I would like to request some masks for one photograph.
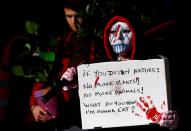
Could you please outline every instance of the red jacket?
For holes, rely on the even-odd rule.
[[[98,49],[99,43],[94,39],[90,37],[80,37],[72,32],[68,32],[65,36],[58,37],[59,44],[58,45],[58,49],[56,53],[56,58],[55,62],[53,66],[52,72],[54,79],[59,80],[60,80],[61,75],[70,67],[75,67],[79,65],[82,61],[86,61],[84,62],[89,63],[95,62],[99,60],[99,53],[98,55],[100,49]],[[66,91],[62,90],[63,94],[62,95],[64,99],[65,103],[70,103],[66,105],[71,107],[70,109],[71,113],[74,108],[75,112],[73,115],[75,115],[76,112],[79,113],[78,115],[80,115],[79,111],[80,111],[79,106],[78,90],[77,89],[73,89]],[[34,105],[37,105],[36,98],[35,100],[34,93],[35,91],[41,89],[43,84],[39,82],[38,82],[34,84],[34,86],[30,100],[30,107]]]

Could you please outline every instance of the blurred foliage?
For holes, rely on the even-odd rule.
[[[38,31],[39,25],[36,23],[32,21],[26,21],[25,26],[26,31],[30,34],[38,35]]]
[[[33,21],[28,21],[28,19],[25,23],[26,36],[25,34],[24,37],[25,39],[23,40],[24,44],[18,44],[21,46],[21,45],[25,47],[21,47],[18,46],[16,47],[20,49],[14,57],[15,58],[14,62],[15,61],[12,66],[12,71],[14,75],[21,77],[28,78],[32,78],[37,81],[42,81],[42,82],[46,81],[48,77],[48,73],[49,73],[52,67],[53,63],[55,59],[55,51],[57,44],[57,43],[54,37],[52,37],[49,39],[45,39],[42,37],[40,35],[38,31],[39,31],[40,25]]]
[[[127,0],[128,1],[120,0],[76,0],[78,1],[85,4],[85,8],[81,11],[81,15],[87,19],[88,23],[90,23],[89,32],[94,34],[92,35],[100,36],[109,19],[116,15],[121,15],[128,18],[129,19],[133,20],[133,25],[135,22],[135,26],[138,26],[138,28],[143,28],[141,29],[146,30],[150,28],[155,25],[165,21],[165,19],[170,19],[173,15],[173,10],[172,5],[173,7],[173,1],[171,0],[158,0],[154,1],[150,0],[144,1],[133,0],[135,1]]]
[[[92,35],[100,37],[102,34],[103,28],[104,28],[107,21],[118,12],[120,6],[120,2],[115,0],[108,0],[110,1],[104,0],[76,0],[80,2],[79,3],[83,4],[83,8],[79,14],[87,21],[87,25],[88,27],[84,29],[79,27],[80,31],[81,31],[81,35],[87,35],[85,34]]]

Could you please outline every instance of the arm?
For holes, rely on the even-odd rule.
[[[36,82],[33,87],[32,93],[30,99],[30,106],[31,108],[36,105],[38,105],[36,100],[34,96],[34,92],[40,89],[41,89],[42,85],[42,83],[38,82]]]
[[[43,84],[38,82],[34,84],[34,88],[33,88],[31,97],[30,98],[30,108],[36,122],[40,121],[45,122],[46,120],[46,114],[47,114],[46,110],[45,110],[38,105],[34,95],[34,92],[40,89],[41,89]]]

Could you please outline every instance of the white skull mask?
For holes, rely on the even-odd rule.
[[[114,24],[111,28],[109,36],[109,40],[110,44],[112,47],[114,52],[118,54],[124,53],[124,52],[128,51],[128,50],[130,46],[132,35],[132,33],[129,28],[127,24],[123,22],[118,22]]]

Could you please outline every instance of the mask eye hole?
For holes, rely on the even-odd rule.
[[[129,33],[131,31],[129,30],[123,30],[123,33]]]
[[[110,34],[115,34],[116,31],[110,31]]]

